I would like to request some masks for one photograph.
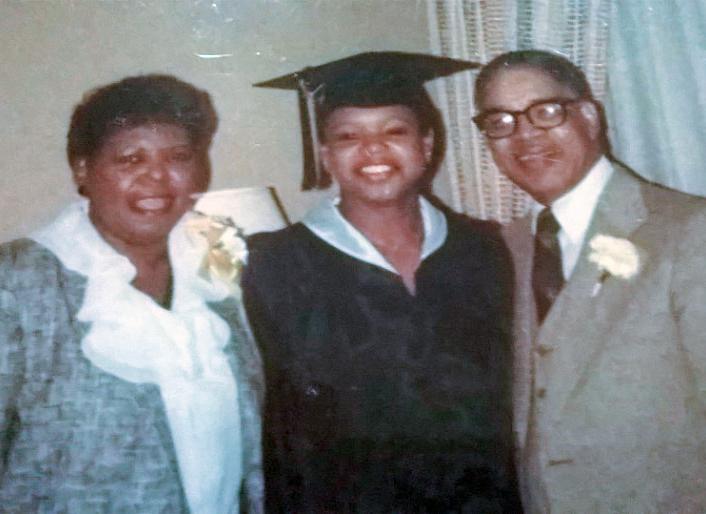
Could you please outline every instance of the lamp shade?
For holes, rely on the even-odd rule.
[[[211,191],[197,195],[197,201],[193,210],[209,215],[223,216],[228,217],[248,235],[258,232],[274,231],[286,227],[289,223],[286,215],[273,187],[246,187]]]

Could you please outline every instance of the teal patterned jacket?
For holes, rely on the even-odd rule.
[[[86,278],[66,269],[54,255],[36,242],[24,239],[0,246],[0,504],[3,513],[187,514],[188,510],[180,482],[175,453],[158,386],[150,384],[133,384],[106,373],[93,365],[83,356],[80,345],[88,325],[77,321],[76,315],[82,303]],[[263,387],[260,357],[234,299],[209,306],[229,323],[233,336],[226,350],[239,387],[239,408],[242,416],[244,481],[241,490],[241,512],[261,512],[263,493],[261,465],[261,407]]]

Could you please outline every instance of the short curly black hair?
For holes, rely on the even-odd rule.
[[[542,50],[531,49],[525,50],[511,51],[497,56],[482,68],[475,81],[474,104],[479,108],[486,94],[488,86],[496,74],[500,71],[517,67],[524,67],[536,69],[552,77],[557,83],[570,89],[578,98],[593,99],[590,85],[583,71],[569,60],[559,54]]]
[[[118,130],[153,123],[162,123],[175,125],[186,129],[193,146],[199,151],[207,152],[218,124],[218,118],[209,94],[173,76],[160,74],[149,74],[130,77],[111,83],[88,92],[75,108],[73,112],[67,137],[67,158],[72,167],[78,159],[92,157],[100,148],[107,138]]]

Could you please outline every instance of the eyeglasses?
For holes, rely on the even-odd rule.
[[[567,113],[567,105],[585,100],[582,98],[577,99],[551,99],[535,102],[522,111],[514,111],[494,110],[483,112],[474,117],[473,121],[488,138],[497,139],[511,136],[517,129],[519,115],[525,115],[530,123],[535,127],[546,130],[559,126],[566,121]]]

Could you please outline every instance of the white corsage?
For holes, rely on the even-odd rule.
[[[603,283],[608,277],[613,276],[621,279],[628,280],[635,276],[639,272],[640,266],[640,257],[636,246],[626,239],[599,234],[592,238],[589,243],[589,247],[591,251],[588,257],[589,261],[595,264],[603,272],[593,289],[592,296],[595,297],[599,292]]]
[[[191,238],[203,238],[207,244],[207,249],[199,270],[199,275],[212,283],[219,282],[227,286],[233,296],[240,297],[240,281],[243,268],[247,260],[247,247],[242,229],[235,224],[230,217],[207,215],[197,211],[193,211],[194,216],[187,222],[187,232]]]

